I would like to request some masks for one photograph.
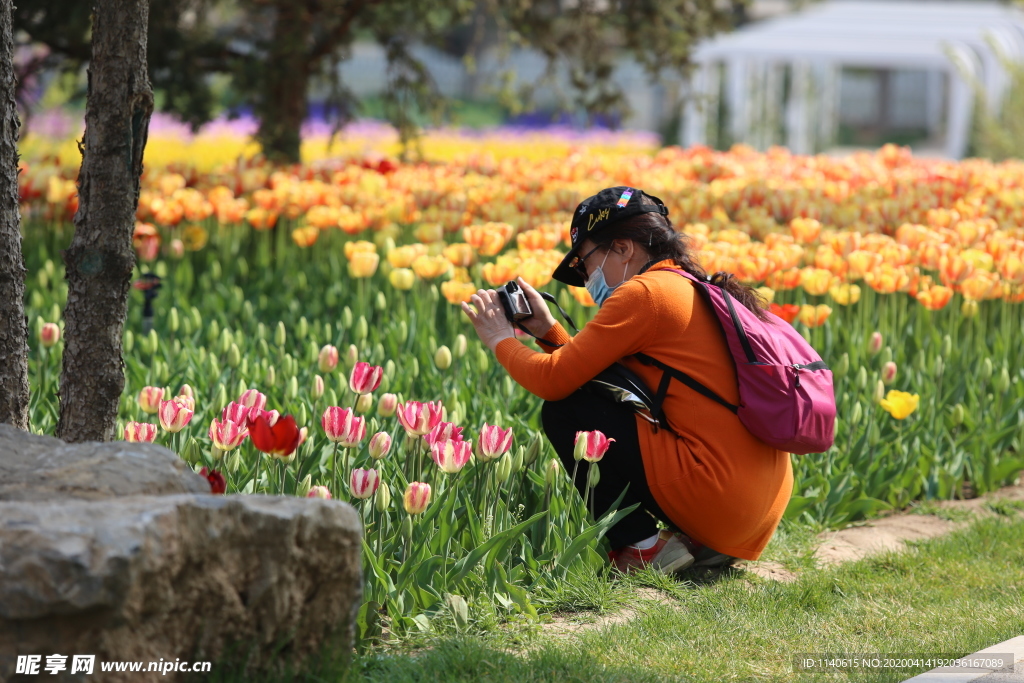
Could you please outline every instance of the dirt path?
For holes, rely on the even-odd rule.
[[[826,567],[844,562],[857,560],[874,553],[903,549],[907,541],[916,541],[946,534],[968,525],[972,518],[997,514],[987,508],[986,504],[996,500],[1024,501],[1024,483],[1004,488],[977,498],[966,500],[936,501],[931,504],[938,514],[924,514],[912,511],[904,511],[868,521],[844,529],[820,533],[814,554],[818,567]],[[635,605],[595,617],[590,613],[577,613],[553,616],[552,621],[541,626],[545,635],[564,637],[584,631],[627,622],[644,609],[644,605],[654,603],[671,604],[675,601],[663,592],[650,588],[640,588]],[[765,578],[782,581],[794,581],[798,576],[778,562],[736,561],[733,566]]]

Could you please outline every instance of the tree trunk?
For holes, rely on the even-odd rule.
[[[18,155],[17,146],[19,126],[15,97],[15,79],[13,63],[12,0],[0,0],[0,423],[7,423],[24,430],[29,428],[28,348],[27,343],[28,327],[24,312],[25,274],[21,246],[18,175]]]
[[[64,254],[69,290],[65,316],[65,347],[60,385],[60,415],[56,436],[68,442],[113,440],[119,402],[124,386],[122,351],[122,330],[127,311],[127,299],[135,258],[132,242],[143,157],[154,100],[147,73],[147,50],[148,0],[95,0],[82,164],[79,176],[79,208],[74,218],[75,230],[71,245]]]
[[[309,10],[293,0],[283,0],[277,3],[277,15],[274,27],[274,35],[265,67],[264,86],[258,110],[260,122],[256,137],[266,158],[276,162],[296,163],[300,161],[301,127],[307,113],[307,93],[311,66],[307,61],[312,28]]]

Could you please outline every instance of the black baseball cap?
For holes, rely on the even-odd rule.
[[[553,273],[553,278],[569,285],[581,287],[585,284],[578,272],[572,267],[577,257],[582,242],[589,237],[622,220],[644,213],[652,212],[667,216],[669,211],[661,200],[638,189],[626,186],[618,186],[604,189],[580,203],[574,212],[570,227],[571,249]],[[642,204],[642,197],[649,197],[655,204]]]

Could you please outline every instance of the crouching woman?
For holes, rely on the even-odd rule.
[[[544,431],[568,471],[572,471],[576,432],[598,430],[614,441],[602,460],[600,481],[592,494],[598,516],[609,508],[629,484],[622,506],[640,505],[608,531],[611,561],[624,573],[648,564],[668,574],[693,565],[722,564],[736,557],[756,561],[772,536],[791,497],[793,479],[790,456],[753,437],[732,410],[674,380],[662,402],[664,428],[659,429],[629,407],[587,390],[586,383],[617,361],[639,375],[648,387],[659,387],[662,371],[633,357],[639,352],[684,372],[735,406],[739,401],[736,371],[717,317],[689,280],[669,269],[682,269],[703,280],[708,278],[687,247],[686,237],[674,230],[663,202],[635,188],[613,187],[586,199],[576,208],[570,227],[571,249],[554,273],[554,278],[569,285],[585,286],[601,309],[574,337],[555,320],[537,291],[520,279],[534,314],[522,324],[539,339],[543,352],[533,351],[517,339],[494,290],[479,290],[464,307],[478,334],[515,381],[545,401],[541,412]],[[724,273],[715,276],[738,302],[760,316],[761,302],[755,292]],[[587,480],[587,467],[581,467],[574,485],[582,492]],[[669,528],[659,532],[657,520]]]

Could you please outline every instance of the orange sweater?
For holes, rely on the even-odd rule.
[[[646,477],[654,497],[666,515],[691,538],[720,552],[753,561],[758,558],[774,532],[791,496],[793,480],[790,456],[754,438],[731,411],[673,379],[664,403],[664,412],[671,430],[657,430],[638,415],[637,424]],[[511,337],[496,346],[496,357],[518,383],[544,400],[563,400],[602,370],[619,360],[639,375],[653,391],[661,378],[661,370],[642,364],[631,355],[641,351],[688,374],[733,404],[739,403],[735,368],[714,312],[688,279],[663,269],[675,267],[673,261],[663,261],[618,287],[589,324],[573,338],[558,323],[545,335],[548,341],[565,345],[547,353],[537,353]]]

